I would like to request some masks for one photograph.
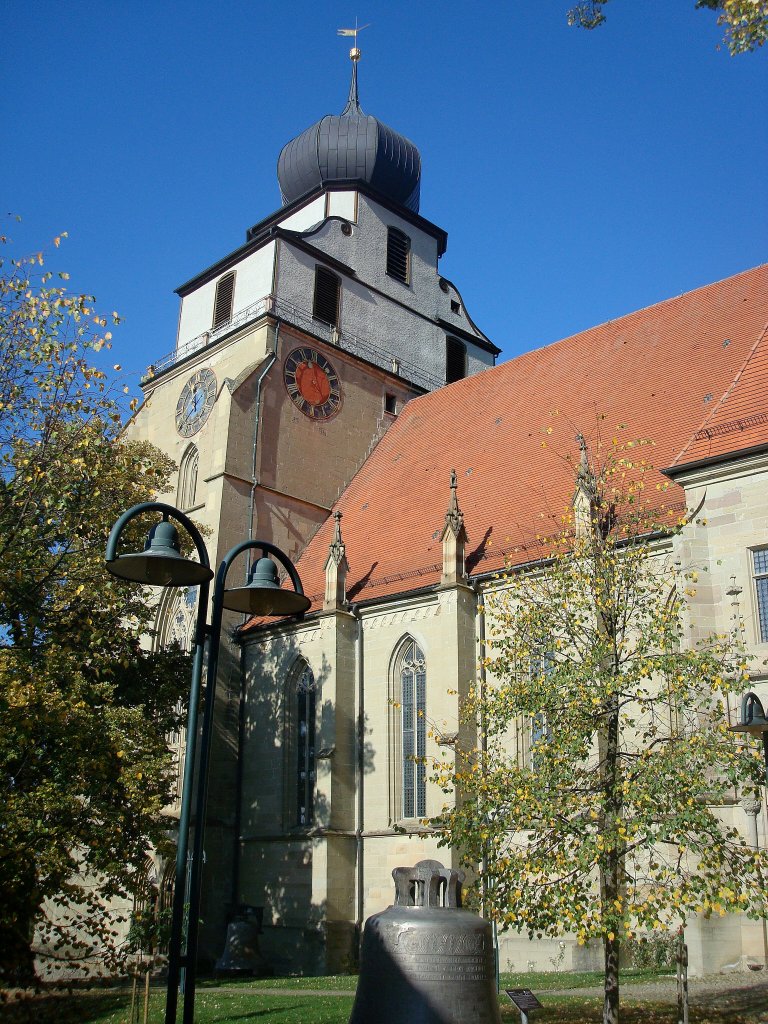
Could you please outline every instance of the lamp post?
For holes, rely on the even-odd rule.
[[[740,720],[737,724],[729,727],[730,731],[746,733],[755,736],[762,736],[764,759],[767,778],[768,776],[768,720],[765,716],[764,708],[760,699],[754,692],[750,691],[742,697]]]
[[[204,830],[206,810],[208,769],[213,725],[216,679],[224,608],[252,615],[275,616],[302,615],[310,605],[293,562],[278,547],[256,539],[242,542],[226,553],[219,567],[214,586],[210,625],[206,624],[210,581],[213,576],[203,538],[193,522],[175,507],[156,501],[133,506],[117,520],[109,536],[105,557],[108,570],[117,577],[135,583],[167,587],[200,586],[194,642],[187,726],[187,743],[178,833],[167,986],[165,1024],[175,1024],[181,966],[186,969],[183,1024],[193,1024]],[[198,709],[200,701],[205,642],[208,637],[209,647],[195,806],[195,828],[189,890],[189,914],[185,957],[181,957],[188,844],[193,792]],[[117,544],[128,523],[138,516],[150,512],[162,513],[162,520],[151,529],[143,552],[117,555]],[[245,587],[225,589],[227,573],[236,556],[250,549],[260,549],[263,556],[256,561]],[[178,532],[170,517],[182,525],[194,544],[200,561],[184,558],[179,551]],[[269,555],[283,563],[294,590],[281,589],[276,564]]]

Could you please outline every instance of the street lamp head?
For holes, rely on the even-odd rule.
[[[124,580],[150,585],[168,587],[196,586],[213,578],[213,572],[206,566],[182,556],[180,552],[178,532],[173,524],[167,520],[163,520],[151,529],[143,552],[121,555],[107,562],[107,569],[115,576]]]
[[[742,699],[740,720],[737,724],[730,727],[730,731],[747,733],[754,736],[760,736],[768,732],[768,723],[762,703],[755,693],[749,692]]]
[[[224,591],[223,606],[228,609],[253,615],[268,616],[287,616],[305,612],[310,606],[310,600],[302,593],[282,588],[279,581],[277,566],[271,558],[261,557],[253,566],[246,586]]]

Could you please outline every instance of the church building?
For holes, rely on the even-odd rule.
[[[702,635],[742,617],[750,651],[768,656],[768,417],[764,396],[768,372],[768,264],[495,365],[500,351],[472,320],[458,288],[439,273],[448,235],[419,214],[420,158],[415,145],[359,107],[355,48],[349,97],[342,114],[326,116],[284,146],[277,165],[283,208],[247,230],[244,244],[178,288],[181,304],[176,348],[150,368],[130,436],[153,441],[179,465],[176,505],[210,530],[211,563],[245,538],[270,541],[294,559],[312,606],[301,622],[247,623],[230,612],[216,693],[216,728],[209,786],[201,945],[211,963],[223,952],[227,921],[244,905],[263,913],[262,954],[274,971],[339,971],[354,962],[363,921],[392,902],[392,869],[427,857],[450,858],[424,821],[439,812],[444,798],[417,759],[436,756],[456,739],[460,698],[476,682],[484,649],[484,594],[507,564],[535,564],[541,521],[573,500],[572,455],[578,432],[589,440],[624,423],[627,436],[653,439],[658,481],[672,480],[678,502],[704,511],[675,543],[710,571],[694,602],[695,629]],[[760,926],[731,917],[696,923],[688,937],[692,971],[712,971],[742,956],[765,957]],[[195,593],[168,590],[158,606],[158,643],[188,640],[194,619]],[[558,943],[502,935],[501,966],[548,968]],[[756,845],[766,843],[765,807],[738,802],[725,811]],[[565,968],[593,967],[600,952],[567,943]],[[768,681],[761,667],[751,684],[760,693]],[[185,737],[176,737],[181,765]],[[429,736],[426,719],[440,726]]]

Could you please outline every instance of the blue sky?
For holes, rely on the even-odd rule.
[[[40,0],[23,6],[9,1],[0,6],[5,150],[0,175],[5,211],[22,215],[23,223],[6,225],[20,252],[47,247],[56,233],[70,232],[54,261],[71,273],[72,288],[96,295],[100,309],[120,311],[125,322],[115,333],[113,357],[134,392],[144,367],[174,346],[179,305],[172,289],[244,242],[246,228],[280,207],[275,168],[280,147],[311,123],[344,107],[349,78],[348,41],[335,35],[341,25],[372,23],[361,35],[361,106],[413,140],[422,152],[422,214],[448,231],[449,245],[440,270],[460,288],[470,314],[508,357],[764,262],[768,235],[768,51],[736,58],[716,49],[721,34],[711,13],[694,11],[694,0],[612,0],[606,26],[590,34],[566,26],[567,0],[534,3],[368,2],[358,7],[330,2],[132,3]]]

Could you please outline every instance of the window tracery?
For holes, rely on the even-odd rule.
[[[427,672],[424,652],[414,638],[408,636],[402,643],[395,659],[390,698],[390,816],[392,820],[420,818],[426,816],[426,684]]]

